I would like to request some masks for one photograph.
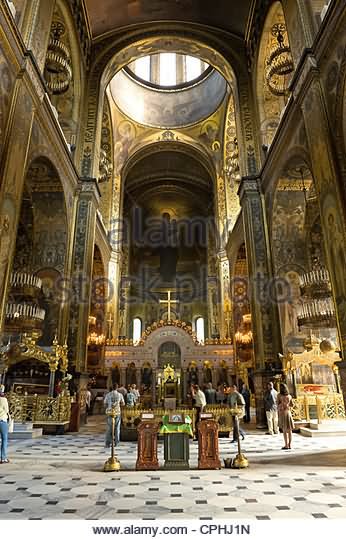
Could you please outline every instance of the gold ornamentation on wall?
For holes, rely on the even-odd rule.
[[[8,395],[10,414],[14,421],[23,423],[28,422],[43,424],[66,423],[70,421],[71,401],[69,395],[62,395],[55,398],[46,396],[30,395],[19,395],[14,392],[10,392]]]
[[[155,420],[161,423],[162,417],[172,412],[163,408],[149,409],[145,409],[140,406],[136,406],[134,407],[124,407],[122,410],[122,427],[126,429],[136,429],[141,420],[141,416],[143,413],[154,412]],[[230,408],[226,406],[219,406],[207,405],[204,412],[211,412],[218,424],[218,428],[219,432],[224,433],[230,432],[232,429],[232,420]],[[192,420],[192,428],[195,432],[196,413],[195,409],[179,408],[175,412],[189,416]]]

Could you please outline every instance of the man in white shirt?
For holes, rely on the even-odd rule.
[[[198,440],[198,424],[200,420],[200,415],[206,405],[206,398],[204,392],[200,389],[198,385],[196,385],[192,387],[192,396],[194,400],[194,405],[196,409],[196,419],[195,423],[196,427],[196,439],[194,440]]]
[[[122,394],[117,390],[119,385],[114,384],[112,390],[105,395],[104,402],[106,413],[113,409],[115,410],[115,418],[114,441],[114,445],[117,446],[120,440],[121,413],[121,407],[125,405],[124,398]],[[112,417],[107,415],[107,428],[105,440],[105,447],[108,448],[110,447],[112,440]]]
[[[239,393],[236,385],[231,385],[231,391],[228,398],[228,403],[231,409],[242,409],[243,412],[240,414],[240,418],[244,416],[245,406],[245,401],[243,396]],[[244,431],[240,428],[239,423],[239,415],[238,418],[238,423],[236,423],[235,415],[232,415],[233,427],[233,438],[231,442],[233,443],[237,441],[240,434],[244,441],[245,436]],[[237,428],[238,425],[238,430]]]

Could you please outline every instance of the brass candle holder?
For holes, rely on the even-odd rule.
[[[243,413],[243,409],[236,409],[232,410],[231,408],[231,411],[232,415],[234,411],[235,431],[236,435],[237,433],[237,438],[238,452],[234,459],[232,460],[231,464],[231,468],[235,468],[239,469],[242,468],[246,468],[250,465],[249,464],[248,460],[241,450],[240,436],[239,429],[239,415]]]
[[[106,461],[103,468],[104,472],[110,472],[119,471],[120,469],[120,463],[115,454],[114,438],[115,430],[115,418],[117,415],[114,407],[112,407],[106,415],[112,418],[112,433],[111,452],[111,456]]]

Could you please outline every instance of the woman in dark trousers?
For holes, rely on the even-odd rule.
[[[245,423],[249,423],[251,419],[250,416],[250,407],[251,395],[249,390],[245,384],[242,385],[241,395],[243,396],[245,403],[245,410],[244,421]]]

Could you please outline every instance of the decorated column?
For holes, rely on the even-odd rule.
[[[97,183],[95,179],[83,179],[81,185],[78,203],[74,243],[73,268],[71,287],[72,297],[70,312],[69,345],[70,359],[70,365],[74,367],[77,372],[86,372],[87,352],[88,321],[92,288],[92,274],[93,256],[95,236],[96,212],[98,207],[100,194]]]
[[[243,177],[239,192],[243,214],[243,222],[246,244],[250,294],[250,301],[254,342],[255,372],[256,404],[256,417],[258,427],[265,427],[265,413],[263,403],[263,391],[267,382],[274,374],[274,369],[278,364],[278,353],[281,352],[278,309],[275,292],[275,283],[272,277],[271,266],[271,259],[266,221],[259,177]]]

